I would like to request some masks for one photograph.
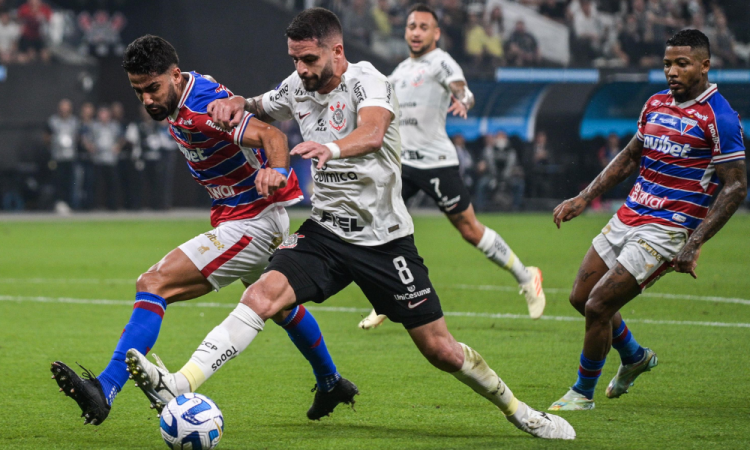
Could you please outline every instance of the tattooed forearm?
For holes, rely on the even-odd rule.
[[[454,97],[465,105],[467,110],[471,109],[475,105],[475,100],[473,95],[468,88],[464,81],[455,81],[449,84],[451,92]]]
[[[253,114],[260,120],[269,123],[274,121],[274,119],[268,115],[265,111],[263,107],[262,100],[262,96],[263,95],[251,98],[247,98],[245,102],[245,110],[249,113]]]
[[[686,245],[699,247],[716,234],[728,221],[745,199],[747,192],[747,178],[744,160],[715,165],[717,175],[724,186],[708,212],[706,217],[691,236]]]
[[[643,147],[641,142],[634,136],[628,144],[599,175],[595,178],[593,182],[582,191],[580,195],[586,202],[590,202],[597,197],[606,192],[624,180],[629,176],[638,170]]]

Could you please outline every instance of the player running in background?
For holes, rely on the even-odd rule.
[[[205,187],[212,199],[211,224],[215,229],[195,237],[171,252],[138,279],[135,307],[107,368],[97,378],[84,368],[84,379],[60,361],[52,363],[52,373],[63,392],[79,404],[86,423],[101,424],[108,415],[113,401],[127,380],[126,351],[146,354],[155,344],[167,304],[192,299],[222,288],[239,279],[247,285],[257,280],[275,249],[288,235],[289,220],[284,207],[298,202],[302,197],[295,174],[288,172],[289,154],[285,134],[246,113],[237,126],[225,129],[214,123],[206,113],[207,105],[215,99],[226,98],[232,94],[211,78],[194,72],[181,73],[177,53],[168,42],[158,37],[147,35],[136,40],[127,47],[123,64],[133,88],[149,114],[156,120],[168,119],[171,134],[186,158],[190,172],[196,181]],[[281,311],[272,318],[285,329],[294,343],[311,364],[325,405],[316,397],[312,418],[318,419],[338,403],[329,400],[331,391],[343,381],[330,357],[318,325],[311,313],[300,306],[289,311]],[[234,312],[206,337],[202,345],[207,349],[228,341],[232,344],[224,355],[208,355],[199,352],[177,373],[168,380],[154,379],[154,384],[141,387],[159,411],[175,394],[168,389],[155,392],[166,383],[176,386],[180,392],[194,391],[223,362],[236,356],[243,348],[228,337],[232,330],[241,329],[247,317]]]
[[[368,62],[350,63],[345,59],[341,26],[335,14],[322,8],[311,8],[297,15],[287,29],[288,51],[297,69],[273,91],[251,99],[235,98],[216,102],[212,115],[218,123],[236,124],[244,109],[265,120],[297,120],[305,140],[291,152],[313,161],[314,193],[312,197],[312,216],[278,248],[261,278],[246,290],[236,312],[248,318],[241,330],[226,330],[239,348],[246,348],[263,328],[266,320],[286,308],[310,301],[322,302],[354,282],[359,286],[378,312],[403,325],[423,355],[436,367],[451,374],[499,407],[510,422],[520,429],[537,437],[556,439],[574,439],[574,429],[562,418],[536,411],[519,401],[476,351],[456,341],[447,329],[438,297],[428,277],[426,268],[414,245],[413,224],[401,196],[400,155],[400,138],[398,130],[398,103],[386,78]],[[230,347],[228,342],[208,351],[215,359]],[[143,365],[155,367],[143,358]]]
[[[621,153],[576,197],[565,201],[554,210],[554,222],[559,226],[581,214],[590,202],[639,170],[639,176],[626,202],[595,239],[581,265],[569,301],[586,319],[586,331],[576,383],[561,399],[551,405],[550,410],[585,410],[594,408],[594,391],[611,345],[620,353],[621,366],[606,390],[607,398],[616,398],[624,394],[640,374],[656,366],[658,358],[652,350],[640,346],[622,318],[620,309],[671,269],[697,278],[695,270],[702,246],[724,226],[745,198],[747,187],[742,129],[738,115],[718,92],[717,85],[709,83],[710,49],[708,38],[698,30],[682,30],[667,41],[663,68],[670,88],[654,95],[647,101],[638,120],[638,132]],[[715,196],[720,182],[724,188]]]
[[[421,190],[434,199],[441,210],[466,241],[477,248],[492,262],[511,273],[519,284],[520,292],[525,295],[530,317],[536,319],[542,316],[545,306],[545,297],[542,287],[542,274],[538,268],[525,266],[498,233],[478,221],[468,192],[459,173],[459,163],[455,147],[446,133],[446,117],[448,112],[466,119],[468,110],[474,106],[474,97],[468,87],[461,68],[448,53],[436,47],[441,34],[437,17],[433,9],[423,4],[415,4],[409,11],[406,24],[405,38],[410,50],[410,56],[397,67],[389,78],[398,99],[401,111],[399,123],[402,151],[402,197],[406,202]],[[378,326],[387,318],[374,312],[360,322],[359,327],[367,330]]]

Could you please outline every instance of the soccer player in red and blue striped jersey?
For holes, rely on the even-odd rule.
[[[640,374],[656,366],[657,358],[653,351],[638,344],[619,312],[621,308],[668,271],[687,273],[697,279],[695,271],[701,247],[723,227],[744,200],[747,190],[744,144],[739,116],[708,79],[710,64],[710,45],[707,37],[700,30],[682,30],[668,40],[664,58],[664,72],[670,89],[655,94],[647,101],[638,120],[638,132],[622,152],[579,195],[560,204],[554,211],[554,222],[559,226],[581,214],[592,200],[638,171],[639,176],[625,203],[593,242],[581,265],[570,296],[571,303],[586,319],[586,330],[576,383],[562,398],[551,405],[550,410],[585,410],[594,408],[594,391],[610,347],[615,347],[621,358],[620,368],[606,389],[606,397],[616,398],[626,392]]]

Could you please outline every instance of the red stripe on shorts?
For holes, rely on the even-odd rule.
[[[669,263],[663,263],[653,274],[640,285],[640,289],[643,290],[650,283],[657,278],[662,275],[665,270],[669,267]]]
[[[240,252],[249,245],[253,238],[249,236],[243,236],[240,240],[227,250],[212,261],[201,270],[202,275],[207,278],[224,264],[236,256]]]

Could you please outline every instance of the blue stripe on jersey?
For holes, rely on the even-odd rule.
[[[691,229],[695,229],[702,221],[702,219],[698,219],[679,212],[675,212],[668,210],[654,210],[650,208],[634,202],[628,198],[626,205],[638,214],[644,216],[649,216],[658,218],[672,222],[679,226],[685,227]],[[679,222],[673,218],[677,215],[685,219],[685,222]]]
[[[745,150],[742,128],[738,113],[732,109],[726,99],[717,92],[709,98],[708,102],[714,113],[717,126],[717,131],[720,142],[720,148],[721,154],[727,154]]]
[[[262,198],[256,191],[258,190],[252,189],[229,198],[223,199],[217,199],[213,201],[213,206],[217,206],[220,205],[224,206],[235,207],[243,204],[247,204]]]
[[[640,176],[637,181],[641,183],[641,187],[642,191],[658,197],[665,197],[671,200],[680,200],[689,202],[701,206],[708,207],[711,200],[711,196],[703,193],[691,193],[691,192],[668,188],[645,180]]]
[[[652,159],[646,156],[642,156],[641,167],[672,176],[697,181],[701,181],[705,173],[705,169],[680,167],[672,164],[665,163],[661,161]]]
[[[208,179],[226,175],[245,164],[247,161],[244,154],[241,151],[232,157],[210,168],[201,170],[192,170],[192,173],[202,179]]]
[[[200,113],[206,113],[208,104],[217,99],[229,98],[229,93],[225,90],[221,89],[217,92],[220,87],[220,85],[205,78],[200,74],[196,72],[191,72],[195,80],[194,86],[184,105],[192,111]]]

